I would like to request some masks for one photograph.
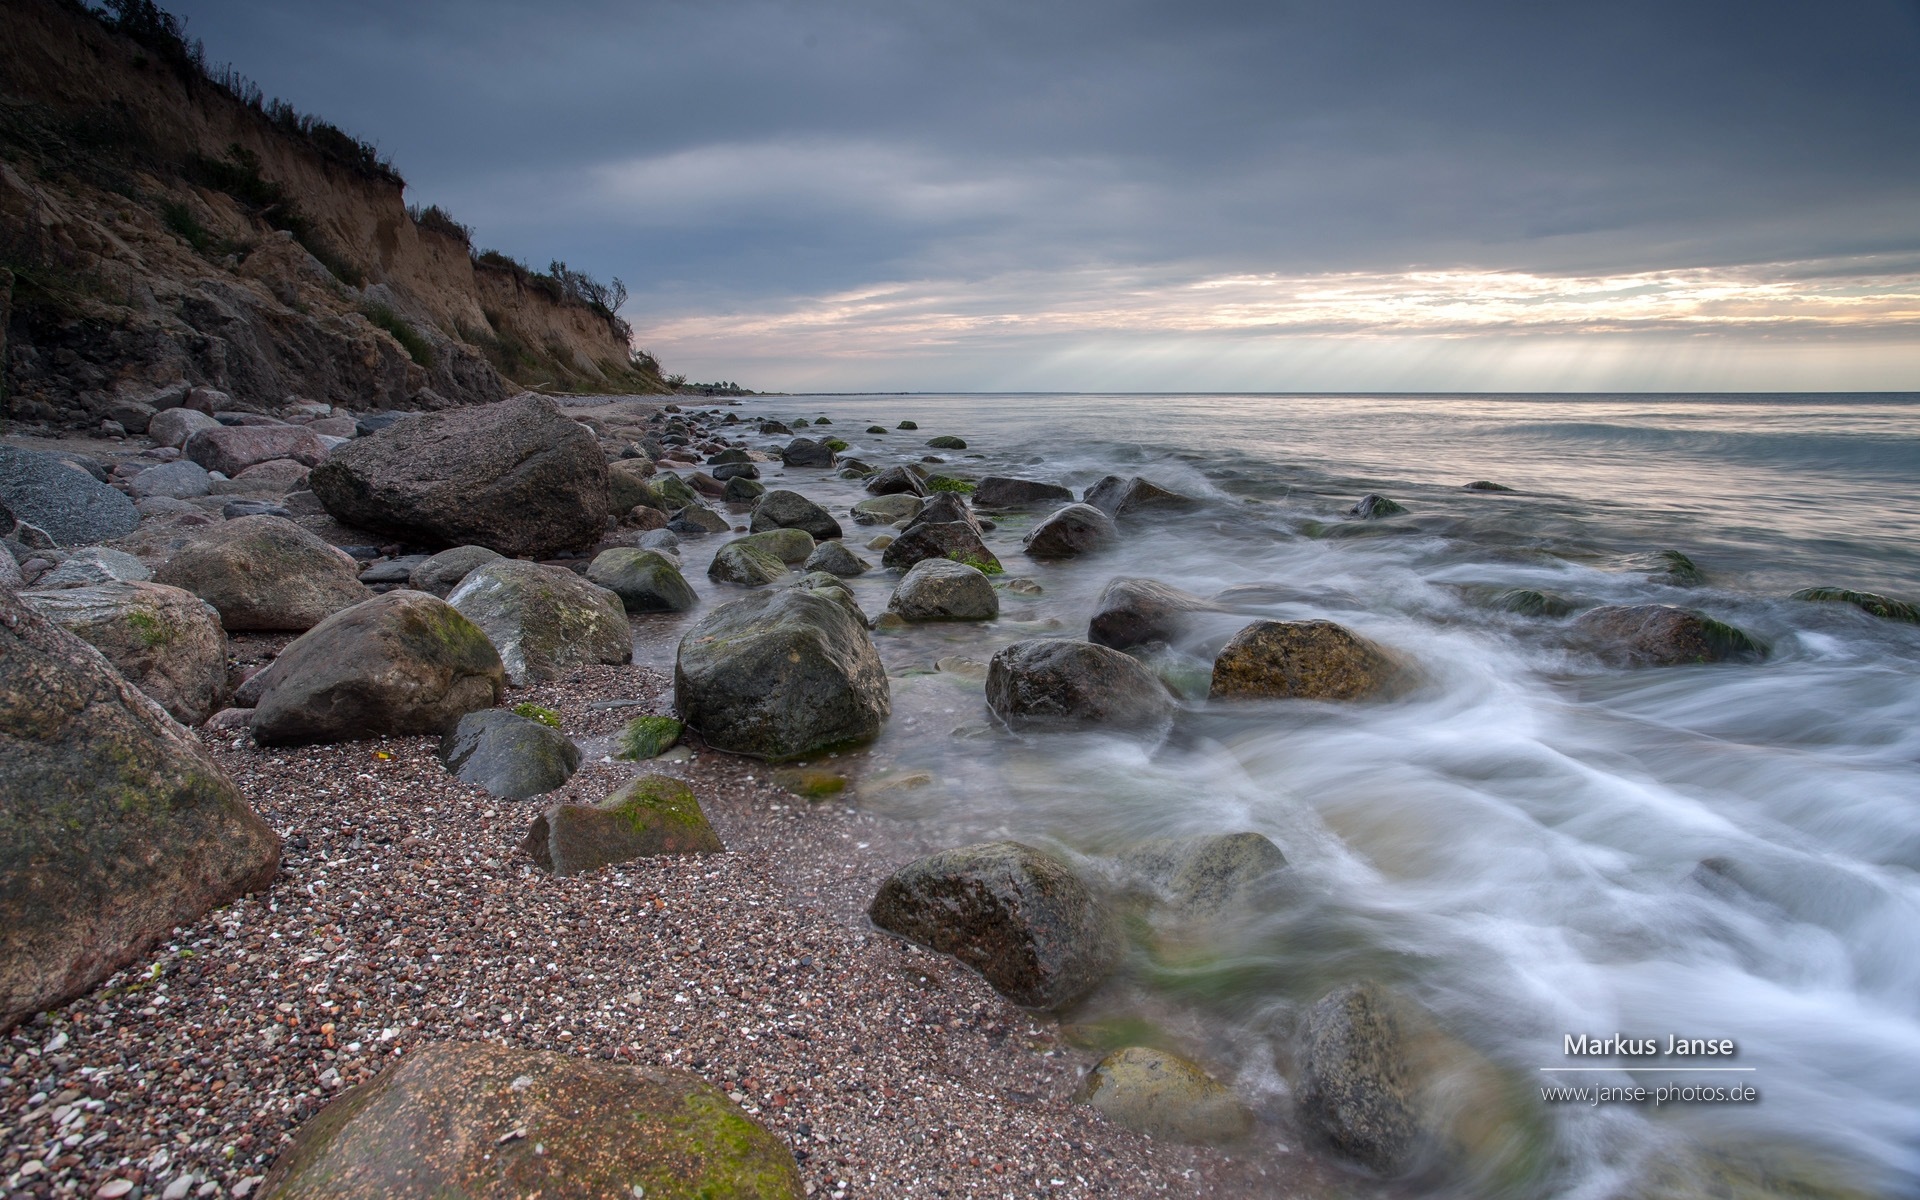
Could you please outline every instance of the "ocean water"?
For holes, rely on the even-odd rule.
[[[1018,543],[1037,515],[1007,517],[988,540],[1011,576],[1035,579],[1041,595],[1003,594],[1000,620],[877,636],[894,685],[895,718],[857,765],[860,804],[963,842],[1010,835],[1096,858],[1146,837],[1257,830],[1290,860],[1287,896],[1204,946],[1137,950],[1126,977],[1078,1018],[1138,1020],[1193,1050],[1269,1111],[1284,1111],[1288,1061],[1302,1009],[1338,982],[1373,977],[1400,987],[1499,1073],[1528,1121],[1470,1149],[1467,1165],[1424,1186],[1467,1196],[1613,1196],[1688,1147],[1742,1162],[1778,1153],[1885,1195],[1920,1195],[1920,628],[1785,597],[1802,586],[1839,586],[1920,598],[1920,396],[1264,396],[916,395],[753,398],[730,410],[746,416],[830,416],[850,455],[880,466],[919,458],[937,433],[966,438],[951,468],[1086,486],[1107,474],[1136,474],[1209,502],[1201,511],[1142,522],[1112,554],[1056,565],[1026,560]],[[1100,588],[1119,575],[1149,576],[1207,596],[1237,585],[1266,585],[1152,660],[1185,697],[1177,731],[1161,745],[1096,734],[1016,737],[996,727],[983,705],[982,666],[997,648],[1026,637],[1083,637]],[[1252,616],[1338,620],[1417,665],[1420,684],[1391,703],[1214,705],[1204,699],[1210,656]],[[1702,609],[1768,643],[1766,662],[1633,670],[1605,667],[1569,645],[1562,621],[1499,612],[1487,599],[1508,586],[1554,591],[1582,603],[1667,603]],[[1755,1104],[1544,1105],[1540,1085],[1630,1083],[1628,1075],[1559,1075],[1566,1034],[1733,1038],[1743,1074],[1639,1078],[1756,1087]],[[773,464],[764,482],[803,491],[840,514],[853,545],[880,531],[845,519],[859,484]],[[1683,588],[1653,577],[1642,555],[1680,549],[1706,573],[1703,585]],[[1348,522],[1342,510],[1377,490],[1411,510],[1390,522]],[[879,570],[853,583],[868,613],[882,612],[893,580]],[[642,630],[642,657],[670,659],[676,624]],[[688,576],[699,583],[718,538],[687,545]],[[1512,494],[1462,491],[1479,478],[1516,488]]]

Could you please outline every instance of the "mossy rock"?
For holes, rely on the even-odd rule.
[[[818,544],[814,536],[801,528],[775,528],[766,531],[752,533],[736,540],[733,544],[752,549],[772,556],[787,566],[801,565],[813,554]]]
[[[708,570],[709,578],[717,582],[734,584],[746,587],[761,587],[777,581],[785,576],[788,567],[777,557],[755,546],[746,544],[744,540],[727,544],[717,553]]]
[[[770,777],[773,783],[791,794],[810,799],[821,799],[841,793],[846,789],[848,782],[844,775],[821,768],[796,767],[777,770]]]
[[[1476,480],[1463,485],[1463,490],[1491,493],[1512,493],[1516,489],[1490,480]]]
[[[464,782],[481,787],[494,796],[522,799],[551,792],[565,783],[578,768],[582,755],[578,746],[558,730],[538,721],[501,710],[487,710],[467,714],[442,740],[439,752],[446,769]]]
[[[1603,658],[1627,666],[1671,666],[1765,659],[1769,651],[1765,644],[1738,629],[1698,611],[1663,605],[1605,606],[1587,611],[1572,624],[1573,631]]]
[[[830,437],[823,440],[823,444],[829,449],[837,453],[847,450],[849,447],[849,443],[836,437]]]
[[[888,432],[884,427],[877,425],[868,426],[865,432],[870,435],[884,435]]]
[[[1526,616],[1543,617],[1562,617],[1570,614],[1578,607],[1573,602],[1557,594],[1533,589],[1507,589],[1493,598],[1493,606],[1504,611]]]
[[[658,503],[650,507],[660,507],[663,511],[672,512],[698,501],[698,497],[690,485],[680,476],[672,472],[662,472],[651,479],[651,489]]]
[[[1118,1124],[1159,1138],[1197,1144],[1216,1144],[1244,1137],[1252,1127],[1252,1114],[1242,1101],[1195,1063],[1164,1049],[1131,1046],[1108,1055],[1088,1076],[1079,1098]]]
[[[632,658],[632,634],[621,597],[565,569],[503,559],[483,564],[468,575],[446,601],[480,629],[498,652],[510,682],[517,686],[556,679],[578,667],[596,663],[627,663]]]
[[[909,420],[902,420],[897,424],[896,428],[900,430],[906,430],[911,431],[919,428],[916,422]]]
[[[1875,617],[1900,622],[1920,624],[1920,605],[1873,593],[1836,588],[1809,588],[1794,592],[1789,598],[1798,601],[1850,604]]]
[[[1234,636],[1215,661],[1209,692],[1214,699],[1299,699],[1352,701],[1384,698],[1392,693],[1403,672],[1395,658],[1381,647],[1335,623],[1321,620],[1293,621],[1256,621]]]
[[[562,720],[558,711],[530,702],[524,702],[514,705],[510,711],[519,716],[542,724],[552,729],[559,730],[562,726]]]
[[[967,448],[967,443],[961,438],[950,435],[941,435],[930,439],[925,443],[927,447],[935,449],[956,450],[963,450]]]
[[[616,752],[613,757],[626,761],[638,761],[657,757],[677,743],[683,730],[682,722],[670,716],[651,715],[637,718],[625,725],[615,737]]]
[[[536,818],[522,846],[540,867],[560,876],[575,875],[639,858],[663,855],[721,853],[724,846],[709,824],[693,791],[682,780],[662,775],[648,775],[637,778],[594,805],[555,804]]]
[[[1375,493],[1370,493],[1363,497],[1347,510],[1347,515],[1367,519],[1375,519],[1404,514],[1409,511],[1406,507],[1382,495]]]
[[[975,492],[977,485],[972,481],[950,475],[937,474],[929,476],[924,485],[931,492],[944,492],[965,495],[969,495]]]

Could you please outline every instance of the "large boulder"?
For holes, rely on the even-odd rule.
[[[1154,642],[1172,643],[1188,630],[1192,614],[1221,611],[1217,605],[1196,595],[1152,579],[1121,577],[1111,580],[1102,591],[1089,624],[1088,641],[1122,650]]]
[[[1056,484],[1006,477],[988,476],[978,482],[972,496],[974,505],[984,508],[1018,508],[1059,501],[1073,502],[1074,496],[1070,489]]]
[[[0,588],[0,1030],[78,994],[135,959],[172,930],[249,891],[266,887],[278,872],[279,842],[196,739],[129,683],[94,649],[48,622],[13,593]]]
[[[123,551],[105,547],[89,547],[70,555],[53,570],[36,581],[35,588],[45,590],[91,587],[102,584],[122,582],[145,582],[151,580],[152,572],[140,559]]]
[[[1118,1125],[1160,1138],[1196,1144],[1217,1144],[1243,1137],[1252,1127],[1252,1113],[1238,1097],[1192,1061],[1164,1050],[1137,1046],[1116,1050],[1095,1067],[1083,1085],[1080,1098]]]
[[[195,726],[219,709],[225,691],[227,640],[216,611],[208,603],[179,588],[129,580],[55,591],[22,593],[21,598],[43,617],[94,647],[130,682],[182,724]]]
[[[676,660],[675,703],[679,716],[714,748],[778,761],[796,758],[838,745],[869,740],[877,734],[892,710],[886,673],[866,628],[841,602],[808,589],[781,589],[754,594],[711,611],[682,639]]]
[[[779,529],[804,530],[816,540],[828,540],[843,537],[842,527],[824,508],[796,492],[776,488],[760,498],[753,511],[750,526],[751,532],[758,533]]]
[[[545,870],[565,877],[644,857],[664,855],[718,853],[726,849],[709,824],[693,791],[682,781],[668,776],[650,775],[638,777],[594,805],[556,803],[536,818],[521,847]]]
[[[564,569],[503,559],[478,566],[447,599],[449,603],[480,628],[498,651],[509,681],[516,686],[556,679],[580,665],[631,662],[632,634],[621,597]]]
[[[394,1200],[399,1197],[466,1197],[475,1200],[513,1200],[520,1197],[733,1198],[740,1200],[804,1200],[804,1186],[785,1143],[748,1117],[719,1090],[691,1074],[478,1042],[446,1043],[424,1046],[339,1098],[300,1128],[257,1194],[264,1200]]]
[[[505,672],[498,652],[480,629],[446,602],[421,592],[396,589],[329,617],[288,646],[248,687],[259,696],[250,724],[254,738],[262,744],[300,744],[395,736],[443,734],[467,713],[496,705],[504,691]]]
[[[804,569],[809,572],[823,572],[842,578],[852,578],[871,570],[872,564],[855,553],[841,540],[830,540],[819,544],[803,563]]]
[[[663,509],[663,503],[648,480],[658,470],[649,459],[617,459],[608,464],[610,511],[616,515],[625,513],[636,507]]]
[[[926,496],[926,490],[919,476],[906,467],[894,466],[879,472],[866,481],[864,490],[876,497],[903,495],[917,498]]]
[[[804,563],[816,549],[816,544],[812,536],[803,530],[797,529],[777,528],[739,538],[735,544],[742,545],[772,556],[788,566],[797,566]]]
[[[877,927],[950,956],[979,972],[990,985],[1017,1004],[1036,1009],[1060,1009],[1082,998],[1108,976],[1117,960],[1119,948],[1114,919],[1106,903],[1062,860],[1021,842],[998,841],[939,852],[901,867],[881,883],[867,913]]]
[[[1571,625],[1575,636],[1590,645],[1601,657],[1628,666],[1665,666],[1712,663],[1733,660],[1757,660],[1766,657],[1766,647],[1742,631],[1699,612],[1666,605],[1639,605],[1635,606],[1605,606],[1582,613]]]
[[[70,465],[59,456],[0,445],[0,505],[19,520],[46,532],[57,546],[74,547],[95,544],[131,532],[139,523],[139,514],[129,498],[76,465]]]
[[[503,556],[483,546],[457,546],[431,555],[410,569],[408,575],[408,588],[443,598],[448,595],[476,568],[486,563],[498,560]]]
[[[1379,698],[1390,692],[1402,671],[1392,656],[1372,642],[1335,623],[1322,620],[1296,621],[1255,621],[1235,635],[1215,660],[1209,690],[1210,697],[1240,699],[1302,699],[1347,701]]]
[[[207,470],[192,460],[181,459],[143,470],[130,481],[129,490],[136,501],[156,497],[176,499],[188,499],[210,495],[212,482]],[[173,410],[188,412],[192,410]]]
[[[150,419],[146,433],[158,446],[180,449],[192,435],[201,431],[223,428],[219,422],[209,415],[194,409],[178,407],[159,412]]]
[[[1247,904],[1288,865],[1283,853],[1271,840],[1255,832],[1148,840],[1132,847],[1117,859],[1122,873],[1154,894],[1160,901],[1184,916],[1211,917]]]
[[[1176,704],[1163,683],[1135,659],[1108,647],[1068,640],[1031,640],[1013,644],[995,653],[989,664],[986,692],[989,709],[1012,729],[1103,727],[1162,735],[1171,727]]]
[[[372,593],[360,582],[354,561],[307,530],[280,516],[245,516],[205,528],[167,559],[154,576],[155,582],[183,588],[214,605],[228,631],[306,631],[337,611],[363,601]]]
[[[500,708],[469,712],[443,738],[438,752],[446,769],[462,781],[480,787],[500,798],[522,799],[551,792],[566,782],[578,768],[582,757],[580,748],[565,734],[542,723]]]
[[[978,526],[968,520],[936,522],[920,520],[912,525],[885,547],[882,556],[883,565],[889,569],[906,570],[926,559],[946,559],[972,567],[986,574],[998,574],[1004,571],[1000,561],[985,545]]]
[[[1127,518],[1154,511],[1186,511],[1199,507],[1200,501],[1159,486],[1143,478],[1107,476],[1089,488],[1082,500],[1115,518]]]
[[[326,462],[330,453],[319,436],[302,425],[251,425],[202,429],[192,434],[183,445],[183,456],[210,471],[216,471],[233,478],[254,465],[285,458],[310,468]]]
[[[651,482],[655,500],[649,507],[658,507],[669,513],[697,502],[698,496],[684,478],[672,472],[662,472],[652,477]]]
[[[925,559],[914,565],[896,587],[889,602],[889,609],[907,621],[990,620],[999,616],[999,598],[991,582],[976,568],[946,559]]]
[[[836,462],[835,452],[825,442],[803,437],[799,437],[792,440],[781,452],[782,465],[795,468],[831,468]]]
[[[788,567],[776,556],[759,546],[742,539],[722,547],[708,566],[708,577],[716,582],[747,587],[760,587],[776,582],[785,577]]]
[[[606,462],[593,433],[564,415],[549,398],[528,394],[497,403],[419,415],[344,445],[310,477],[310,487],[336,520],[428,546],[481,545],[510,556],[539,557],[592,545],[603,532],[609,509],[609,486]]]
[[[591,563],[586,574],[588,581],[613,592],[629,613],[680,612],[692,608],[697,602],[697,595],[682,575],[676,563],[658,551],[617,546],[602,552]]]
[[[1084,503],[1068,505],[1052,513],[1032,529],[1023,540],[1023,548],[1030,557],[1046,560],[1071,558],[1096,552],[1112,544],[1118,536],[1114,522],[1100,509]]]
[[[1400,1173],[1410,1165],[1420,1130],[1416,1112],[1414,1074],[1410,1064],[1408,1038],[1389,995],[1371,982],[1342,987],[1315,1004],[1307,1015],[1297,1103],[1307,1124],[1341,1156],[1386,1176]]]

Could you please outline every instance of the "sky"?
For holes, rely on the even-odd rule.
[[[676,373],[764,390],[1393,391],[1920,390],[1920,0],[1601,0],[1336,0],[1215,3],[1204,0],[457,0],[174,0],[190,34],[274,94],[380,145],[409,180],[409,201],[439,204],[476,230],[476,241],[543,268],[552,259],[627,282],[636,343]]]

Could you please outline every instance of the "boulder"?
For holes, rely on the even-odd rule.
[[[258,425],[204,429],[192,433],[182,447],[185,457],[212,471],[217,471],[232,478],[254,465],[277,459],[289,459],[311,468],[327,461],[329,452],[317,435],[302,425]]]
[[[1056,484],[1006,477],[990,476],[980,480],[973,493],[974,505],[985,508],[1020,508],[1059,501],[1073,502],[1074,497],[1070,489]]]
[[[698,496],[684,478],[672,472],[662,472],[651,478],[652,489],[658,505],[670,513],[698,501]]]
[[[40,529],[59,547],[75,547],[95,544],[131,532],[140,521],[131,499],[77,466],[68,465],[60,456],[0,445],[0,503],[19,521]]]
[[[1168,490],[1139,477],[1107,476],[1087,490],[1082,501],[1099,509],[1111,517],[1126,518],[1152,511],[1186,511],[1200,506],[1198,500]]]
[[[1097,726],[1162,735],[1171,728],[1176,703],[1160,680],[1133,658],[1104,646],[1068,640],[1031,640],[1013,644],[997,652],[990,661],[985,690],[990,711],[1015,730]]]
[[[592,545],[603,532],[609,509],[609,479],[605,459],[593,434],[564,415],[549,398],[526,394],[505,401],[415,416],[343,446],[310,477],[310,486],[331,514],[342,523],[430,546],[477,544],[510,556],[539,557]]]
[[[978,527],[970,521],[931,522],[917,521],[885,547],[882,557],[883,565],[890,569],[905,570],[926,559],[941,558],[968,565],[987,574],[1002,574],[1003,566],[985,545]]]
[[[251,492],[283,494],[304,488],[310,476],[310,467],[291,458],[276,458],[257,463],[242,470],[231,478],[231,484]]]
[[[831,468],[835,463],[835,452],[825,442],[803,437],[796,437],[780,453],[784,466],[795,468]]]
[[[106,418],[119,425],[127,434],[140,434],[146,432],[153,417],[158,411],[152,404],[137,400],[126,399],[113,404],[106,412]]]
[[[635,507],[661,508],[663,503],[648,478],[657,471],[652,462],[646,459],[621,459],[608,463],[609,497],[609,510],[615,513],[625,513]]]
[[[865,490],[875,497],[898,495],[925,497],[926,491],[918,475],[903,466],[893,466],[876,474],[866,481]]]
[[[843,578],[827,573],[815,571],[805,574],[793,583],[793,587],[824,596],[841,605],[855,621],[865,628],[869,623],[856,598]]]
[[[788,566],[796,566],[805,562],[816,549],[814,538],[801,529],[775,529],[749,535],[738,539],[735,543],[775,557]]]
[[[779,581],[787,574],[787,565],[768,551],[743,539],[722,547],[709,565],[708,577],[716,582],[748,587],[760,587]]]
[[[1346,511],[1346,515],[1366,519],[1374,519],[1403,514],[1408,511],[1404,506],[1384,496],[1374,493],[1370,493],[1364,496]]]
[[[1252,1129],[1252,1112],[1235,1094],[1194,1063],[1168,1051],[1136,1046],[1117,1050],[1101,1061],[1087,1077],[1080,1098],[1118,1125],[1159,1138],[1194,1144],[1215,1144],[1243,1137]]]
[[[302,527],[277,516],[247,516],[194,531],[196,535],[168,558],[154,576],[156,582],[189,590],[214,605],[228,631],[306,631],[337,611],[361,602],[371,594],[359,581],[353,561]]]
[[[587,580],[614,593],[629,613],[679,612],[692,608],[697,602],[697,595],[683,577],[676,563],[657,551],[618,547],[604,551],[593,560],[586,573]]]
[[[1419,1131],[1408,1040],[1389,996],[1371,982],[1348,985],[1321,999],[1307,1014],[1297,1103],[1306,1124],[1340,1156],[1388,1177],[1402,1172],[1411,1164]]]
[[[1604,659],[1626,666],[1665,666],[1713,663],[1731,660],[1753,661],[1766,658],[1766,647],[1742,631],[1697,611],[1664,605],[1631,606],[1605,606],[1584,612],[1571,624],[1574,635]]]
[[[693,791],[685,782],[668,776],[649,775],[638,777],[594,805],[556,803],[536,818],[521,846],[541,868],[560,876],[576,875],[644,857],[724,852],[724,845],[709,824]]]
[[[430,556],[408,571],[408,586],[412,589],[443,598],[450,594],[471,571],[486,563],[498,560],[503,556],[485,547],[468,545],[455,547]]]
[[[1196,595],[1152,579],[1123,577],[1112,579],[1101,592],[1089,624],[1088,641],[1122,650],[1150,643],[1172,643],[1189,629],[1191,614],[1220,611],[1219,606]]]
[[[952,957],[980,973],[991,986],[1018,1005],[1045,1010],[1061,1009],[1083,998],[1109,975],[1120,953],[1114,920],[1105,902],[1061,859],[1019,842],[999,841],[943,851],[905,865],[883,881],[867,911],[875,926]]]
[[[872,569],[872,564],[856,554],[840,540],[831,540],[819,544],[804,562],[804,569],[809,572],[821,571],[842,578],[856,577]]]
[[[687,478],[689,485],[698,493],[709,498],[721,498],[725,491],[725,484],[703,471],[694,471]]]
[[[904,493],[896,493],[856,503],[850,511],[855,523],[865,525],[891,525],[904,520],[910,521],[918,516],[924,507],[924,501],[916,496]]]
[[[1335,623],[1322,620],[1290,621],[1262,620],[1243,628],[1222,650],[1214,663],[1209,690],[1210,698],[1259,699],[1365,700],[1383,697],[1390,692],[1401,671],[1393,657],[1372,642]]]
[[[1516,489],[1490,480],[1477,480],[1462,485],[1464,490],[1480,492],[1509,493]]]
[[[864,624],[837,601],[808,589],[780,589],[753,594],[709,612],[680,643],[675,670],[675,706],[681,719],[715,748],[778,761],[796,758],[841,744],[867,741],[877,734],[892,710],[886,673]]]
[[[889,602],[888,609],[908,621],[991,620],[999,616],[998,596],[986,575],[973,567],[945,559],[924,559],[914,565],[896,587]]]
[[[158,412],[150,421],[145,433],[159,446],[181,449],[192,435],[201,431],[223,428],[211,416],[194,409],[178,407]]]
[[[93,646],[131,683],[183,725],[198,725],[220,707],[226,690],[227,639],[216,612],[201,599],[178,588],[128,580],[48,592],[26,592],[21,597],[42,617]]]
[[[1875,593],[1861,592],[1838,588],[1810,588],[1793,592],[1789,598],[1798,601],[1849,604],[1873,616],[1883,619],[1915,624],[1920,624],[1920,605]]]
[[[967,448],[967,443],[959,437],[950,435],[941,435],[930,439],[925,443],[930,449],[963,450]]]
[[[909,526],[925,523],[933,524],[959,522],[972,526],[976,532],[983,532],[983,527],[962,495],[951,492],[941,492],[933,495],[911,521]]]
[[[678,533],[695,536],[727,532],[733,527],[727,517],[703,503],[695,502],[677,509],[667,527]]]
[[[43,590],[56,590],[119,582],[144,582],[152,579],[152,573],[140,559],[123,551],[105,547],[89,547],[70,555],[53,570],[36,581],[35,588]]]
[[[1173,839],[1154,839],[1138,844],[1117,858],[1121,870],[1183,916],[1209,917],[1245,904],[1288,863],[1281,851],[1265,836],[1252,832]]]
[[[720,1090],[684,1072],[608,1063],[579,1055],[518,1049],[482,1042],[446,1042],[415,1049],[370,1081],[342,1095],[300,1128],[257,1194],[264,1200],[385,1200],[405,1196],[511,1200],[516,1197],[737,1198],[741,1200],[804,1200],[804,1187],[787,1146],[732,1104]]]
[[[739,461],[731,461],[715,466],[711,473],[713,478],[723,482],[739,479],[751,482],[760,479],[760,472],[757,464],[743,459]],[[735,450],[733,453],[744,453]]]
[[[1494,596],[1492,600],[1493,606],[1502,610],[1525,616],[1546,617],[1561,617],[1571,614],[1578,606],[1559,594],[1532,589],[1507,589]]]
[[[1106,513],[1090,504],[1070,504],[1052,513],[1032,529],[1023,541],[1023,548],[1030,557],[1046,560],[1064,559],[1096,552],[1111,545],[1118,537],[1117,529]]]
[[[438,753],[447,770],[462,781],[485,789],[488,793],[503,798],[522,799],[550,792],[564,784],[576,771],[581,761],[581,749],[561,731],[510,711],[494,708],[467,713],[443,738]]]
[[[917,422],[910,420],[902,420],[896,424],[896,429],[909,431],[919,429]]]
[[[793,491],[776,488],[760,498],[753,511],[749,530],[756,533],[777,529],[802,529],[818,541],[843,537],[842,527],[824,508]]]
[[[556,679],[578,667],[598,663],[618,664],[632,661],[632,635],[621,597],[566,570],[503,558],[475,568],[446,601],[480,628],[498,651],[509,682],[516,686]]]
[[[335,614],[294,641],[243,688],[244,698],[257,698],[249,727],[260,744],[305,744],[393,736],[442,735],[467,713],[495,706],[504,692],[505,673],[499,654],[477,626],[445,602],[422,592],[396,589]]]
[[[211,479],[206,469],[191,460],[182,459],[148,468],[133,477],[128,486],[132,496],[137,500],[159,497],[178,499],[189,499],[208,495],[211,491]],[[169,410],[179,412],[190,412],[190,410]]]
[[[279,871],[279,838],[254,814],[205,748],[86,644],[50,623],[13,593],[0,588],[0,843],[0,1030],[71,998],[135,960],[174,929],[241,895],[268,886]]]
[[[765,495],[767,490],[762,484],[752,479],[740,477],[727,479],[722,495],[723,500],[733,503],[752,503]]]

